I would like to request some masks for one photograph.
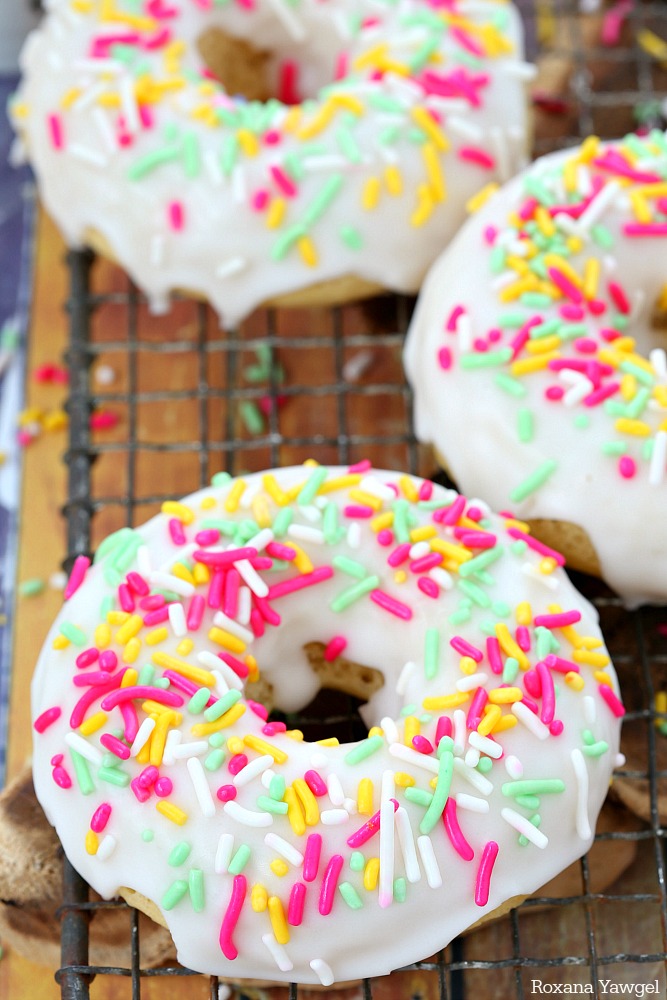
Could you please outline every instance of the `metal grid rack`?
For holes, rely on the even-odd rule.
[[[409,395],[399,357],[412,305],[410,299],[391,297],[341,309],[258,311],[237,330],[221,333],[210,310],[201,304],[178,299],[167,318],[151,316],[144,301],[118,270],[85,254],[70,255],[70,430],[68,502],[65,509],[70,556],[93,549],[110,530],[147,519],[164,499],[202,487],[221,468],[233,473],[298,462],[312,456],[325,463],[349,463],[367,456],[377,465],[433,475],[431,453],[417,444],[411,429]],[[578,866],[574,890],[564,896],[532,898],[497,923],[452,943],[442,954],[389,977],[363,982],[351,995],[365,998],[522,998],[533,994],[531,982],[591,984],[595,997],[604,995],[599,982],[664,984],[667,937],[665,832],[658,813],[658,795],[667,793],[667,738],[658,731],[654,695],[667,685],[667,635],[665,609],[643,608],[629,614],[601,584],[581,577],[576,582],[598,606],[607,643],[622,680],[629,713],[625,731],[638,749],[621,773],[630,794],[643,792],[647,805],[644,823],[617,809],[595,845],[613,842],[619,851],[636,847],[637,859],[611,889],[599,890],[594,849]],[[599,15],[582,16],[573,0],[523,0],[529,51],[548,57],[550,94],[564,101],[557,116],[537,110],[536,153],[574,143],[591,131],[610,138],[636,126],[637,108],[650,123],[660,123],[659,105],[667,96],[667,72],[633,41],[644,27],[667,39],[667,5],[648,3],[631,8],[620,44],[613,48],[599,46]],[[118,902],[88,902],[88,887],[65,861],[62,917],[62,965],[56,975],[65,1000],[104,996],[142,998],[226,996],[224,987],[178,966],[143,968],[137,912]],[[127,963],[121,969],[88,965],[89,922],[98,910],[112,906],[128,910]],[[344,738],[357,738],[359,721],[353,699],[332,709],[316,701],[299,721],[301,727],[335,722]],[[89,428],[92,409],[111,409],[121,418],[115,427],[100,433]],[[263,993],[274,1000],[315,995],[293,986]],[[100,377],[104,366],[115,371],[114,383],[105,386]]]

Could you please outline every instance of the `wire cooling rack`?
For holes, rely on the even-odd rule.
[[[70,255],[70,433],[67,517],[69,556],[93,550],[107,532],[151,517],[164,499],[202,487],[220,469],[234,474],[315,458],[324,463],[350,463],[368,456],[377,466],[403,468],[422,475],[434,474],[432,455],[417,443],[412,432],[409,391],[403,377],[400,354],[412,306],[408,298],[388,297],[341,309],[258,311],[238,329],[222,333],[208,307],[188,300],[175,300],[168,317],[151,316],[143,299],[117,269],[82,252]],[[636,994],[648,985],[664,996],[667,929],[665,834],[658,812],[659,795],[667,796],[667,718],[655,710],[655,695],[667,687],[667,614],[654,607],[627,613],[604,586],[580,576],[576,582],[598,606],[607,644],[622,679],[629,712],[624,730],[628,762],[618,775],[624,800],[641,801],[642,820],[618,806],[611,808],[589,855],[576,865],[566,886],[529,900],[501,920],[452,943],[442,954],[381,979],[368,980],[339,995],[367,1000],[497,998],[523,998],[567,984],[600,998],[624,983]],[[612,5],[625,18],[618,42],[612,48],[600,44],[601,13],[565,0],[522,0],[529,52],[541,58],[543,88],[537,96],[535,153],[573,144],[591,131],[610,138],[641,125],[664,124],[660,105],[667,97],[667,69],[637,42],[646,30],[667,40],[667,6],[657,3]],[[143,967],[138,914],[120,902],[89,902],[87,885],[65,861],[62,918],[62,965],[56,975],[64,1000],[235,997],[293,1000],[315,996],[304,988],[231,988],[174,964],[156,969]],[[89,965],[89,925],[101,908],[127,909],[127,960],[122,968]],[[344,739],[361,736],[355,701],[349,700],[314,702],[297,722],[309,735],[324,723]],[[115,426],[91,430],[90,414],[101,411],[119,418]],[[623,869],[634,858],[625,872],[609,887],[608,869]]]

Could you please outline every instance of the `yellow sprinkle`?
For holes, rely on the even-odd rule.
[[[224,509],[231,513],[236,512],[241,498],[246,488],[247,484],[242,478],[237,478],[233,484],[224,502]]]
[[[162,762],[168,729],[174,724],[174,714],[170,711],[164,711],[158,715],[155,727],[152,732],[151,737],[151,745],[149,761],[152,766],[159,767]]]
[[[504,303],[514,302],[525,293],[536,291],[538,283],[537,277],[531,273],[523,276],[521,278],[502,288],[498,295],[499,300]],[[528,341],[527,346],[531,344],[537,343],[537,341]]]
[[[561,345],[561,339],[558,335],[554,334],[541,338],[528,341],[525,346],[526,351],[533,356],[541,355],[545,353],[557,350]]]
[[[516,608],[516,616],[517,624],[529,626],[532,622],[532,608],[528,602],[520,602]]]
[[[107,108],[120,108],[121,104],[120,95],[114,92],[108,92],[102,93],[97,97],[97,103],[101,106]]]
[[[667,691],[661,690],[656,693],[654,700],[654,707],[656,712],[663,714],[667,712]]]
[[[266,911],[268,903],[268,893],[266,887],[259,883],[257,883],[252,886],[251,893],[251,907],[254,912],[262,912]]]
[[[576,691],[580,691],[584,688],[585,684],[583,677],[574,671],[568,671],[565,675],[565,683],[572,689]]]
[[[278,943],[282,945],[288,944],[290,939],[290,934],[282,903],[277,895],[268,897],[268,910],[274,935]]]
[[[457,692],[450,695],[431,697],[424,698],[423,704],[423,708],[427,711],[455,708],[466,703],[469,699],[469,693],[465,692]]]
[[[395,772],[394,776],[396,785],[399,787],[410,787],[415,785],[415,781],[414,777],[410,775],[405,772]]]
[[[369,729],[368,736],[369,738],[376,735],[383,736],[384,732],[380,726],[374,726]]]
[[[378,857],[372,857],[367,862],[364,869],[363,880],[364,888],[369,891],[374,891],[377,887],[379,875],[380,861]]]
[[[281,764],[287,761],[288,755],[273,744],[271,744],[252,734],[248,734],[243,737],[243,743],[248,747],[263,755],[271,755],[274,759],[276,763]]]
[[[554,558],[550,556],[548,556],[541,559],[539,563],[539,571],[546,576],[552,573],[557,569],[558,564]]]
[[[177,646],[176,651],[180,654],[178,655],[186,656],[190,655],[194,647],[194,643],[193,640],[187,637],[183,637]]]
[[[298,778],[294,780],[292,786],[303,808],[305,820],[307,826],[316,826],[319,821],[319,809],[316,798],[304,779]]]
[[[398,196],[402,193],[403,187],[403,180],[401,172],[397,166],[390,164],[385,168],[384,175],[385,184],[390,195],[394,196]]]
[[[303,836],[306,830],[306,826],[303,812],[295,791],[290,785],[285,789],[284,800],[288,806],[287,816],[293,831],[296,836]]]
[[[319,261],[317,251],[313,242],[309,236],[304,235],[297,240],[297,247],[303,262],[309,267],[316,267]]]
[[[525,653],[516,642],[510,633],[506,624],[502,622],[498,622],[495,629],[497,638],[505,654],[518,660],[520,667],[525,670],[529,669],[530,663]]]
[[[192,572],[193,580],[196,586],[209,583],[210,578],[210,572],[208,567],[205,563],[195,562]]]
[[[406,582],[408,578],[407,574],[405,570],[400,569],[395,571],[394,576],[394,582],[398,584],[402,584]]]
[[[165,626],[154,629],[145,636],[145,642],[150,646],[158,645],[160,643],[164,641],[168,638],[169,632]]]
[[[195,584],[194,578],[189,568],[180,562],[175,562],[171,568],[171,573],[178,578],[192,585]]]
[[[97,648],[101,650],[107,649],[111,642],[111,629],[109,625],[105,623],[101,623],[95,628],[94,635],[94,643]]]
[[[437,530],[434,525],[429,525],[428,524],[412,529],[409,534],[410,540],[413,544],[420,541],[429,540],[437,535]]]
[[[640,437],[647,437],[651,436],[652,432],[651,426],[644,422],[639,420],[620,417],[615,422],[615,429],[620,433]]]
[[[349,491],[349,499],[355,501],[363,505],[370,507],[377,512],[381,510],[383,505],[383,502],[381,498],[358,488],[354,488]]]
[[[576,158],[575,162],[582,163],[589,163],[598,155],[600,147],[600,139],[596,136],[589,136],[583,143]]]
[[[477,730],[480,735],[487,735],[492,732],[502,717],[502,711],[499,705],[492,704],[486,706],[484,712],[483,717],[478,726]]]
[[[472,558],[472,553],[466,547],[447,541],[442,538],[434,538],[431,542],[431,549],[445,556],[459,564],[467,561]]]
[[[249,654],[243,659],[249,671],[248,680],[253,683],[259,679],[260,673],[255,657]]]
[[[296,742],[303,742],[304,738],[304,735],[302,731],[297,729],[287,730],[282,734],[287,738],[289,738]],[[336,741],[336,745],[338,745],[338,741]]]
[[[107,613],[107,624],[114,626],[121,626],[130,619],[129,613],[118,610],[112,610]]]
[[[191,680],[201,686],[205,686],[211,688],[215,686],[215,678],[211,672],[202,668],[197,667],[170,655],[162,652],[154,652],[151,658],[154,664],[166,669],[170,669]]]
[[[184,525],[188,525],[192,524],[195,518],[195,512],[189,507],[181,502],[173,501],[165,501],[162,505],[161,512],[172,517],[174,517],[181,521]]]
[[[66,91],[60,101],[60,105],[63,110],[69,109],[82,93],[82,89],[79,87],[72,87]]]
[[[410,224],[416,228],[425,224],[432,214],[434,207],[434,203],[431,190],[428,184],[423,183],[418,185],[417,190],[417,204],[410,218]]]
[[[550,237],[554,235],[556,231],[556,228],[550,215],[543,206],[538,206],[535,211],[535,220],[540,230],[545,236]]]
[[[637,32],[636,39],[641,48],[658,61],[667,65],[667,42],[652,31],[646,28],[642,28]]]
[[[381,60],[385,58],[387,51],[387,43],[382,41],[354,58],[353,69],[358,70],[365,69],[370,67],[377,68],[377,63]]]
[[[433,142],[429,142],[422,145],[422,154],[430,188],[433,199],[437,202],[443,202],[446,198],[446,189],[445,180],[437,149]]]
[[[259,493],[252,499],[251,507],[254,518],[260,528],[267,528],[272,524],[272,520],[269,507],[268,497],[264,494]]]
[[[295,105],[289,109],[283,123],[283,130],[288,133],[293,133],[298,126],[303,114],[302,109],[300,105]]]
[[[478,192],[466,202],[465,207],[467,213],[473,214],[480,210],[492,195],[500,188],[498,183],[493,182],[486,185]]]
[[[466,675],[470,675],[476,672],[477,666],[476,661],[472,657],[466,656],[462,656],[459,662],[459,669]]]
[[[631,401],[635,396],[637,389],[637,381],[634,375],[627,373],[621,377],[621,394],[626,402]]]
[[[242,738],[237,736],[233,736],[227,739],[227,748],[232,755],[243,753],[245,744],[243,742]]]
[[[85,841],[85,850],[90,855],[94,855],[97,853],[99,845],[99,840],[97,834],[91,829],[89,829],[86,834]]]
[[[387,511],[378,515],[370,520],[370,525],[373,531],[377,533],[382,530],[389,528],[393,525],[394,517],[393,511]]]
[[[628,192],[629,197],[636,220],[641,223],[650,223],[653,219],[653,213],[647,199],[637,190]]]
[[[338,738],[334,737],[331,737],[316,741],[317,745],[326,746],[338,746],[339,742]]]
[[[281,858],[276,858],[271,862],[269,866],[276,876],[281,877],[285,876],[289,871],[289,865]]]
[[[583,290],[583,282],[581,277],[566,259],[557,254],[548,253],[544,255],[544,263],[547,267],[551,267],[556,269],[563,273],[578,289]]]
[[[87,736],[99,730],[103,726],[107,719],[107,715],[104,711],[99,711],[87,719],[80,725],[79,730],[82,735]]]
[[[600,684],[613,688],[612,681],[609,675],[604,671],[600,670],[594,672],[594,679]]]
[[[523,693],[520,688],[514,687],[500,687],[489,691],[489,702],[493,705],[498,705],[512,703],[523,700]]]
[[[367,179],[363,187],[361,204],[364,211],[372,211],[378,204],[381,191],[381,183],[378,177],[372,176]]]
[[[247,129],[238,129],[236,134],[239,144],[244,154],[249,157],[255,157],[258,153],[260,148],[258,139],[254,134]]]
[[[595,667],[603,667],[609,664],[609,657],[604,653],[600,653],[585,649],[575,649],[572,654],[572,658],[575,662]]]
[[[141,650],[142,645],[141,640],[133,636],[125,645],[123,649],[121,658],[123,663],[130,664],[136,662]]]
[[[434,144],[437,150],[444,152],[449,149],[449,143],[446,137],[426,108],[419,105],[412,109],[412,116],[415,121],[423,130]]]
[[[192,726],[191,731],[195,736],[208,736],[212,733],[228,727],[238,720],[245,712],[246,706],[240,702],[239,701],[218,719],[210,723],[198,723]]]
[[[360,473],[350,473],[326,481],[322,483],[318,490],[318,495],[321,495],[340,490],[348,489],[359,484],[363,478]]]
[[[511,714],[505,714],[495,726],[493,730],[494,733],[499,733],[512,728],[517,724],[517,718]]]
[[[128,668],[125,672],[121,681],[121,688],[131,687],[136,685],[138,680],[138,673],[136,669],[132,668]]]
[[[546,354],[538,355],[528,358],[519,359],[513,362],[511,368],[511,375],[518,376],[533,373],[540,370],[546,369],[551,361],[560,358],[560,352],[555,351]]]
[[[280,506],[286,506],[289,501],[286,494],[279,485],[273,474],[267,473],[262,478],[263,487],[272,499]]]
[[[186,822],[188,818],[188,814],[174,804],[168,801],[163,799],[156,804],[156,810],[176,825],[183,826]]]
[[[420,724],[419,719],[414,716],[410,715],[404,719],[404,744],[411,747],[412,743],[413,737],[420,734]]]
[[[336,112],[336,107],[333,102],[329,101],[322,105],[319,110],[308,123],[300,128],[297,137],[303,141],[311,138],[323,131],[329,124],[332,120]]]
[[[200,506],[202,510],[210,510],[216,506],[216,502],[215,497],[211,496],[207,496],[202,499]]]
[[[240,653],[244,652],[246,648],[246,644],[242,639],[223,629],[214,625],[208,632],[208,637],[211,641],[233,653]]]

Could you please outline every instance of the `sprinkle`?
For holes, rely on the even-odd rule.
[[[435,854],[432,842],[429,836],[423,835],[417,838],[417,846],[428,884],[430,888],[436,889],[442,886],[442,878]]]
[[[321,884],[318,908],[321,915],[328,915],[332,910],[338,879],[344,863],[343,855],[333,855],[326,867]]]
[[[588,816],[588,800],[589,778],[584,756],[579,748],[574,748],[571,752],[571,758],[577,784],[576,830],[582,840],[588,841],[593,836]]]
[[[240,916],[247,889],[247,881],[244,875],[235,875],[230,900],[222,922],[219,938],[220,948],[227,959],[234,960],[238,955],[238,951],[232,940],[232,935]]]
[[[528,840],[540,849],[544,849],[548,843],[548,838],[540,831],[526,818],[512,809],[505,807],[501,809],[501,817]]]
[[[232,833],[222,833],[219,839],[214,862],[214,871],[218,874],[223,874],[227,871],[232,856],[234,839]]]
[[[335,979],[334,974],[330,966],[322,958],[316,958],[310,961],[310,967],[318,977],[321,985],[327,987],[333,985]]]
[[[485,844],[477,873],[475,885],[475,904],[482,907],[487,905],[489,897],[490,881],[494,865],[498,854],[499,848],[497,842],[490,841]]]
[[[61,717],[62,712],[61,707],[55,706],[46,710],[35,719],[33,726],[36,731],[41,734]]]
[[[608,705],[614,716],[621,719],[625,714],[625,709],[622,703],[607,684],[598,684],[598,690],[603,699]]]
[[[413,833],[408,814],[404,807],[399,806],[395,815],[396,829],[405,867],[405,874],[409,882],[416,883],[421,879],[421,873],[418,862]]]
[[[184,825],[188,818],[186,813],[174,804],[166,800],[162,800],[156,804],[156,810],[176,825]]]
[[[77,591],[84,581],[88,569],[92,561],[86,556],[80,555],[75,559],[64,593],[64,599],[67,600]]]

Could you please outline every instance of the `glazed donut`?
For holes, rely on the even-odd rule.
[[[455,935],[517,894],[531,893],[588,849],[617,756],[622,704],[592,606],[577,593],[558,565],[559,557],[531,538],[520,521],[491,515],[484,504],[408,475],[372,470],[369,463],[330,469],[314,464],[217,482],[181,502],[170,502],[141,529],[123,529],[102,542],[92,569],[84,556],[75,563],[63,607],[39,659],[32,687],[35,791],[74,866],[105,897],[127,889],[158,906],[186,966],[209,974],[322,984],[380,975],[439,950]],[[331,667],[381,671],[385,681],[361,711],[370,728],[367,738],[344,746],[328,737],[311,744],[268,714],[243,688],[261,670],[274,702],[288,713],[307,704],[321,684],[302,652],[310,641],[320,642]]]
[[[600,574],[630,605],[667,598],[667,362],[651,319],[656,303],[665,305],[664,245],[667,229],[667,138],[659,130],[644,138],[633,135],[609,145],[590,137],[579,148],[543,157],[491,199],[465,226],[428,275],[409,332],[403,360],[415,394],[416,435],[434,446],[461,490],[483,495],[496,509],[509,509],[532,524],[535,532],[565,553],[571,566]]]
[[[29,39],[22,55],[23,80],[12,106],[13,119],[37,174],[44,202],[69,244],[99,247],[127,269],[157,310],[165,308],[171,290],[187,290],[210,300],[225,323],[234,323],[261,303],[316,285],[314,299],[326,301],[382,288],[416,292],[430,263],[465,216],[463,204],[494,181],[511,177],[524,156],[526,124],[524,85],[534,68],[521,61],[521,24],[513,6],[492,0],[433,5],[425,0],[407,0],[399,5],[353,0],[246,0],[220,6],[200,0],[147,0],[138,7],[123,0],[51,0],[47,20]]]

